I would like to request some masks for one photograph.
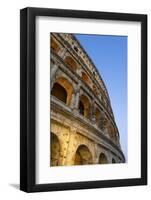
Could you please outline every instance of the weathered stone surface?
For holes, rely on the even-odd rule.
[[[110,103],[109,95],[100,75],[93,63],[75,37],[71,34],[64,34],[52,33],[51,36],[51,107],[51,117],[50,158],[50,166],[80,165],[91,164],[124,163],[125,159],[120,146],[118,129],[115,122]]]

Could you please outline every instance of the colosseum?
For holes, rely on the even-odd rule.
[[[73,34],[55,33],[51,33],[50,36],[51,61],[50,74],[51,81],[50,85],[51,89],[51,112],[50,117],[51,115],[50,160],[50,166],[61,166],[80,165],[97,164],[120,163],[125,163],[125,158],[120,145],[120,137],[111,106],[109,95],[105,85],[95,65],[80,43]]]

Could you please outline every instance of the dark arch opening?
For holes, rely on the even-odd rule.
[[[99,126],[101,114],[100,110],[97,108],[96,109],[96,114],[95,112],[96,117],[95,115],[96,119],[96,123],[99,128]]]
[[[71,68],[69,69],[75,72],[77,68],[77,64],[75,60],[70,56],[67,56],[64,61],[66,64],[68,68]]]
[[[90,117],[90,103],[88,98],[84,95],[82,95],[79,100],[79,113],[83,115],[85,117],[89,119]]]
[[[114,158],[112,158],[112,163],[116,163],[116,162]]]
[[[57,98],[58,99],[65,103],[66,103],[67,99],[67,93],[65,89],[64,90],[64,86],[63,88],[60,84],[57,83],[54,83],[51,93],[51,94]]]
[[[93,163],[92,159],[92,155],[90,151],[86,145],[80,145],[77,150],[75,156],[75,163],[73,164],[78,165],[86,165],[91,164]]]
[[[50,166],[59,166],[60,164],[60,145],[58,137],[53,133],[51,131],[51,159]]]
[[[79,105],[79,113],[84,116],[84,106],[82,102],[80,100]]]
[[[86,73],[84,72],[82,72],[82,79],[85,83],[91,87],[91,83],[90,79]]]
[[[106,155],[103,153],[101,153],[99,157],[99,164],[107,164],[108,163]]]
[[[93,92],[97,95],[99,95],[99,93],[97,88],[94,84],[93,87]]]

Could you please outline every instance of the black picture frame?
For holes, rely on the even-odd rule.
[[[64,190],[87,189],[94,188],[117,187],[125,186],[142,185],[147,185],[147,15],[139,14],[114,13],[108,12],[100,12],[77,10],[52,9],[44,8],[35,8],[29,7],[27,8],[21,9],[20,14],[20,190],[27,192],[36,192],[51,191]],[[35,90],[36,85],[35,84],[36,75],[35,74],[36,70],[35,59],[35,20],[37,16],[48,16],[61,17],[76,18],[91,19],[116,20],[134,22],[141,22],[141,156],[141,178],[124,179],[116,180],[107,180],[80,182],[61,183],[39,184],[35,184],[35,173],[36,169],[35,156],[36,151],[35,148],[36,143],[35,142],[35,122],[35,103],[36,99]]]

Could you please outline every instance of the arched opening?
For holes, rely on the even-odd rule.
[[[65,89],[64,90],[64,86],[63,88],[60,84],[57,83],[54,83],[51,93],[51,94],[57,98],[58,99],[65,103],[66,103],[67,99],[67,93]]]
[[[75,60],[70,56],[67,56],[64,61],[68,67],[69,68],[71,68],[69,69],[75,72],[77,68],[77,64]]]
[[[51,37],[51,48],[54,52],[59,53],[57,52],[61,49],[60,48],[57,42]]]
[[[89,118],[90,112],[90,104],[89,100],[86,96],[82,95],[80,98],[79,103],[79,113],[84,116],[84,117]]]
[[[97,95],[99,95],[99,93],[97,88],[94,84],[93,87],[93,92]]]
[[[99,164],[107,164],[108,162],[106,155],[103,153],[101,153],[99,157]]]
[[[111,139],[115,138],[113,136],[113,131],[111,125],[109,125],[108,128],[109,134]]]
[[[99,128],[103,131],[105,131],[107,127],[108,122],[106,118],[104,113],[102,111],[100,115]]]
[[[97,107],[96,110],[96,125],[99,126],[101,115],[101,113],[99,109]]]
[[[91,87],[91,81],[87,74],[84,72],[82,72],[82,79],[85,83]]]
[[[60,145],[58,137],[53,133],[51,131],[51,159],[50,166],[59,166],[60,164]]]
[[[51,94],[54,95],[54,96],[68,105],[70,105],[72,96],[73,90],[72,84],[65,78],[63,77],[59,77],[55,82],[52,89]]]
[[[116,163],[116,162],[114,158],[112,158],[112,163]]]
[[[80,145],[77,150],[75,156],[75,160],[74,164],[77,165],[84,165],[91,164],[93,163],[92,159],[92,155],[90,151],[86,145]]]
[[[118,135],[117,131],[114,126],[111,125],[111,135],[112,141],[116,144],[118,144]]]
[[[117,139],[116,132],[113,126],[111,125],[109,125],[108,130],[110,138],[114,143],[117,143]]]
[[[84,106],[81,100],[79,103],[79,110],[80,114],[84,116]]]
[[[117,145],[118,143],[118,137],[117,132],[114,132],[114,141]]]

